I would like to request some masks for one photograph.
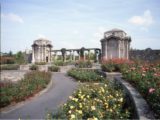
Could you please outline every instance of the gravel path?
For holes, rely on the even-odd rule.
[[[36,98],[26,103],[22,106],[18,108],[7,113],[1,113],[0,116],[1,119],[7,119],[5,118],[11,119],[9,118],[16,119],[20,118],[25,119],[27,118],[32,119],[44,119],[47,111],[53,111],[57,110],[58,107],[62,104],[67,101],[68,97],[68,96],[72,95],[73,91],[77,88],[78,83],[77,83],[69,77],[66,76],[65,73],[53,73],[52,79],[53,81],[53,85],[47,92]]]

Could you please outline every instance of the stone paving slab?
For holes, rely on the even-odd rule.
[[[75,66],[73,65],[69,65],[65,66],[60,66],[60,72],[65,73],[67,73],[67,71],[73,68],[75,68]]]
[[[20,80],[25,77],[24,76],[27,72],[28,71],[15,70],[5,70],[0,72],[1,76],[1,79],[0,80],[3,81],[8,81],[15,82]]]

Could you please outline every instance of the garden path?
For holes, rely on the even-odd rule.
[[[46,115],[47,111],[53,111],[57,110],[58,107],[62,104],[67,101],[68,97],[68,96],[72,95],[73,91],[77,88],[78,83],[73,80],[69,77],[67,77],[65,73],[60,73],[60,72],[58,73],[53,73],[52,78],[53,82],[53,86],[45,93],[38,97],[26,103],[20,107],[9,112],[5,113],[1,113],[0,115],[0,119],[10,118],[15,119],[21,118],[24,119],[28,118],[31,119],[44,119]]]

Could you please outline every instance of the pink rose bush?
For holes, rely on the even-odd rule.
[[[155,115],[156,118],[160,118],[160,85],[160,65],[158,62],[157,64],[145,63],[137,64],[139,63],[135,63],[133,64],[128,64],[128,66],[122,71],[124,79],[130,82],[141,94],[146,100],[150,106],[153,111],[154,111]]]

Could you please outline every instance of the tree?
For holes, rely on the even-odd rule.
[[[15,55],[16,61],[16,63],[21,64],[27,63],[26,62],[25,57],[23,53],[20,51]]]
[[[66,49],[64,48],[62,48],[61,51],[63,59],[63,63],[65,60]]]
[[[80,50],[80,56],[83,61],[84,59],[84,54],[85,48],[83,46]]]
[[[12,55],[13,57],[13,54],[11,50],[8,55],[11,57]]]

